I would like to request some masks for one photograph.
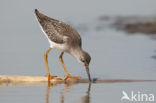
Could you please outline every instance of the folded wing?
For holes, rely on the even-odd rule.
[[[81,44],[81,40],[80,36],[74,28],[73,28],[69,25],[63,22],[56,20],[45,15],[41,13],[36,9],[35,10],[35,14],[40,24],[44,31],[47,35],[50,40],[56,43],[58,43],[62,44],[66,42],[68,42],[68,40],[73,40],[80,41],[79,44],[80,46]]]

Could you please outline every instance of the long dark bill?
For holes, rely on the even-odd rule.
[[[89,67],[87,66],[85,66],[86,71],[88,76],[89,82],[91,82],[91,78],[89,70]]]

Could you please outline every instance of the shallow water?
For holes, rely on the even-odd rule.
[[[44,13],[52,17],[68,22],[76,27],[80,27],[81,24],[85,24],[88,30],[78,29],[78,31],[82,38],[83,44],[83,48],[90,53],[92,60],[90,66],[91,76],[96,78],[135,79],[149,79],[156,80],[156,58],[155,60],[156,52],[156,40],[153,39],[153,36],[143,35],[144,34],[129,35],[121,31],[116,31],[107,27],[101,31],[97,31],[96,28],[100,23],[98,20],[99,16],[104,15],[154,15],[156,8],[155,6],[156,0],[150,0],[150,2],[146,0],[130,1],[120,0],[114,4],[114,0],[106,1],[98,0],[98,2],[86,0],[87,1],[76,1],[69,0],[69,2],[57,1],[53,2],[31,1],[27,0],[22,2],[17,0],[8,2],[7,0],[0,3],[0,10],[3,14],[0,18],[0,48],[0,75],[45,75],[46,71],[44,63],[43,53],[47,50],[49,45],[47,40],[41,31],[36,20],[35,19],[33,13],[34,8],[37,8]],[[50,102],[57,103],[105,103],[103,102],[112,103],[116,102],[121,103],[122,91],[129,93],[132,91],[136,92],[147,93],[147,94],[151,93],[156,95],[156,82],[135,82],[131,83],[114,83],[92,84],[90,88],[88,84],[73,84],[71,87],[64,84],[53,86],[48,88],[47,84],[39,86],[22,86],[4,87],[0,87],[0,100],[4,103],[21,103],[19,102],[28,103],[26,102],[33,103],[35,102],[44,103]],[[85,70],[72,56],[65,54],[64,59],[66,65],[70,73],[77,76],[87,77]],[[49,54],[49,62],[50,70],[52,75],[64,76],[64,72],[58,58],[60,52],[56,50],[52,50]],[[90,5],[86,6],[89,2],[90,2]],[[60,7],[56,6],[60,4]]]

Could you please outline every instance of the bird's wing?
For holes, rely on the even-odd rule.
[[[69,39],[75,40],[73,39],[79,39],[80,43],[81,41],[81,39],[79,35],[76,30],[69,25],[63,22],[56,20],[45,15],[41,13],[37,10],[35,10],[35,13],[38,20],[45,33],[47,34],[48,38],[54,42],[59,43],[61,44],[66,42]]]

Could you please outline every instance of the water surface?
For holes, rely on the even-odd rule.
[[[156,79],[156,58],[155,60],[156,52],[156,41],[151,36],[139,34],[133,35],[129,35],[124,32],[115,30],[111,28],[105,27],[105,29],[101,31],[96,30],[96,28],[101,22],[98,21],[99,16],[104,15],[112,16],[123,15],[141,15],[139,16],[153,15],[156,10],[156,0],[141,0],[133,1],[125,0],[111,1],[101,0],[95,1],[83,0],[75,1],[71,0],[67,1],[38,1],[40,0],[33,1],[29,0],[25,1],[16,0],[12,1],[5,0],[0,2],[0,9],[1,13],[0,26],[0,75],[45,75],[46,73],[43,56],[44,52],[48,49],[49,45],[47,40],[41,31],[33,14],[33,10],[37,8],[42,12],[54,18],[65,21],[76,27],[80,27],[84,23],[88,29],[86,31],[80,28],[78,31],[82,38],[83,44],[83,48],[90,53],[92,60],[90,66],[91,76],[96,78],[135,79]],[[145,82],[139,83],[135,82],[133,83],[114,83],[92,84],[90,88],[88,84],[75,84],[71,86],[68,86],[64,84],[53,86],[48,88],[47,84],[39,86],[22,86],[4,87],[0,87],[0,100],[4,103],[28,103],[32,103],[36,102],[41,103],[61,103],[106,103],[115,103],[113,102],[121,103],[122,90],[129,92],[134,91],[144,93],[152,93],[156,95],[155,87],[156,83],[154,82]],[[85,70],[73,57],[68,54],[64,54],[64,61],[70,73],[77,76],[87,77]],[[58,57],[59,57],[60,52],[56,50],[52,50],[49,54],[49,66],[52,75],[64,76],[64,72]]]

